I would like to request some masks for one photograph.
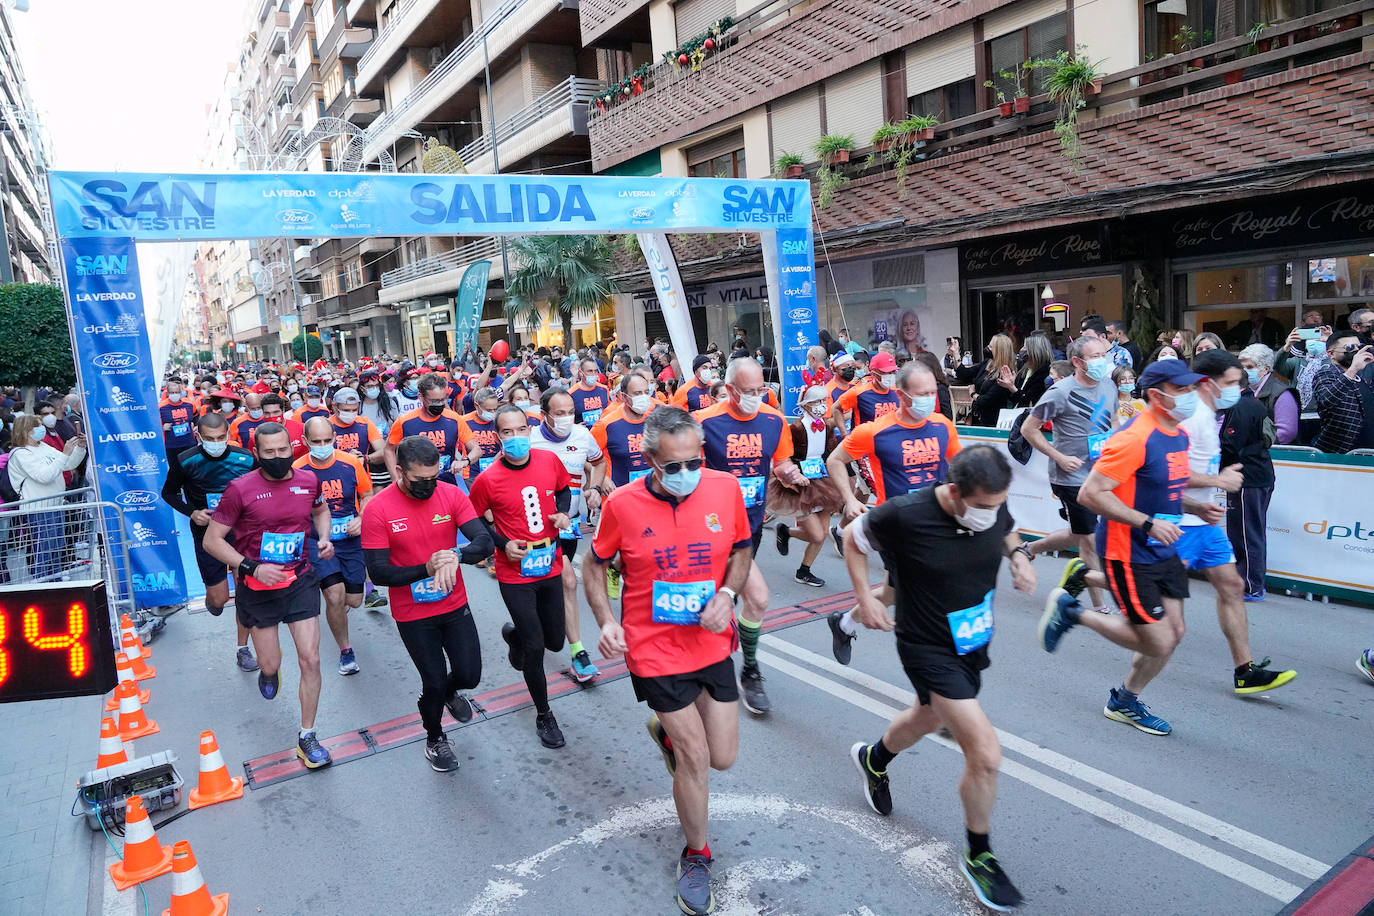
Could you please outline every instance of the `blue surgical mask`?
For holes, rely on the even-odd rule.
[[[250,418],[256,420],[262,417],[263,413],[262,409],[251,409],[247,412]]]
[[[494,420],[495,414],[494,412],[485,410],[479,410],[478,415],[480,422],[488,423]]]
[[[299,409],[303,405],[303,401],[298,398],[292,398],[290,401],[290,407],[293,409]]]
[[[1129,394],[1135,391],[1135,382],[1124,382],[1118,386],[1119,391]]]
[[[203,441],[201,444],[204,451],[207,455],[213,458],[218,458],[222,456],[226,453],[228,445],[228,441]]]
[[[1220,410],[1224,410],[1234,406],[1240,400],[1241,394],[1241,389],[1239,385],[1220,387],[1219,392],[1214,401],[1215,409]]]
[[[315,445],[309,446],[309,451],[312,458],[321,462],[329,460],[332,456],[334,451],[334,446],[331,444],[319,446]]]
[[[908,409],[909,415],[916,420],[923,420],[930,416],[936,409],[937,400],[936,396],[913,396],[911,400],[912,402]]]
[[[502,441],[502,449],[506,456],[515,461],[522,461],[529,455],[531,447],[530,437],[526,436],[513,436]]]
[[[1260,375],[1258,368],[1247,368],[1248,384],[1253,387],[1259,383]]]
[[[1109,377],[1113,368],[1113,363],[1107,357],[1103,356],[1086,360],[1085,369],[1086,374],[1095,381],[1101,381]]]
[[[364,389],[365,396],[369,399],[377,399],[380,394],[380,389],[377,387],[369,387]]]
[[[684,469],[675,474],[660,473],[661,484],[666,491],[675,497],[684,498],[692,494],[699,484],[701,477],[701,469],[694,470]]]
[[[408,383],[404,386],[404,390],[407,395],[414,397],[418,395],[418,384],[414,383]]]
[[[1196,410],[1200,399],[1195,391],[1181,394],[1174,396],[1174,406],[1165,410],[1172,418],[1180,422],[1186,420],[1192,416]]]
[[[1325,341],[1315,339],[1306,341],[1306,350],[1310,356],[1319,357],[1325,355],[1327,349]]]

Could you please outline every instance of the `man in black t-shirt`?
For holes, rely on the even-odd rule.
[[[875,812],[887,816],[893,810],[886,768],[896,755],[942,725],[949,729],[965,755],[965,770],[960,785],[969,845],[959,865],[981,902],[999,911],[1017,906],[1022,898],[989,849],[989,824],[1001,755],[999,739],[977,699],[993,629],[993,600],[1000,560],[1009,556],[1015,588],[1032,594],[1037,580],[1028,554],[1006,506],[1012,471],[1005,457],[989,446],[973,446],[962,451],[950,462],[945,483],[891,499],[845,528],[845,561],[859,601],[854,620],[872,629],[895,630],[899,658],[917,693],[917,704],[897,715],[877,743],[854,743],[850,756],[864,777],[865,796]],[[896,594],[896,622],[869,589],[868,554],[880,555]]]

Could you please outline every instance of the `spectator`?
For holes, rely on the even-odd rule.
[[[970,412],[970,424],[978,426],[995,427],[1001,410],[1009,406],[1011,395],[1015,389],[1014,374],[1014,345],[1011,338],[1003,334],[993,335],[988,347],[989,359],[974,366],[959,366],[954,373],[961,383],[974,385],[974,397]]]
[[[1220,350],[1225,351],[1228,349],[1219,336],[1211,332],[1204,332],[1196,336],[1193,345],[1193,355],[1211,350]]]
[[[1242,482],[1240,490],[1227,494],[1227,535],[1235,554],[1237,572],[1245,583],[1244,601],[1258,601],[1266,597],[1265,578],[1267,570],[1267,514],[1275,483],[1275,476],[1269,450],[1273,442],[1268,427],[1265,404],[1248,390],[1243,390],[1240,399],[1232,406],[1218,410],[1221,467],[1241,464]],[[1199,356],[1194,360],[1193,369],[1214,378],[1237,360],[1224,350]],[[1272,357],[1272,350],[1258,343],[1244,348],[1240,365],[1247,358],[1243,355],[1260,347]]]
[[[863,349],[859,343],[851,338],[847,328],[841,328],[839,332],[839,343],[843,346],[844,350],[852,356],[858,351]]]
[[[1278,347],[1283,335],[1281,322],[1267,315],[1263,309],[1255,308],[1250,310],[1249,319],[1228,330],[1225,337],[1227,346],[1238,350],[1255,343],[1263,344],[1271,348]]]
[[[1317,370],[1312,382],[1313,396],[1322,426],[1314,441],[1315,447],[1324,452],[1345,453],[1357,448],[1374,448],[1374,390],[1360,374],[1374,359],[1374,351],[1361,346],[1357,332],[1353,330],[1333,331],[1327,342],[1330,362]]]
[[[1025,342],[1026,360],[1014,378],[1014,390],[1010,398],[1011,406],[1020,407],[1031,407],[1039,401],[1048,385],[1050,365],[1053,361],[1053,349],[1047,334],[1041,331],[1036,331],[1027,336]],[[937,380],[941,378],[942,373],[937,373]]]
[[[1050,364],[1050,374],[1049,372],[1050,383],[1047,388],[1073,374],[1074,370],[1071,361],[1064,359],[1057,359]]]
[[[64,475],[77,467],[86,458],[85,437],[76,435],[58,450],[44,440],[48,433],[39,416],[27,415],[17,418],[13,431],[14,446],[6,467],[12,484],[22,500],[45,500],[32,506],[61,507],[66,486]],[[45,581],[55,578],[60,571],[60,558],[66,546],[63,530],[63,514],[55,511],[39,511],[28,516],[32,542],[30,573],[34,580]]]
[[[1113,343],[1113,350],[1108,352],[1111,356],[1119,349],[1124,350],[1130,357],[1130,366],[1133,372],[1138,374],[1143,368],[1143,356],[1139,347],[1129,338],[1129,329],[1125,321],[1119,320],[1114,320],[1107,323],[1107,329],[1108,339]],[[1116,365],[1127,365],[1118,361]]]
[[[1169,343],[1183,360],[1191,360],[1194,354],[1194,343],[1197,336],[1196,332],[1189,329],[1181,329],[1175,331]]]
[[[827,329],[821,329],[818,334],[819,344],[825,351],[827,360],[836,353],[840,352],[844,350],[844,330],[841,331],[842,336],[842,340],[838,341],[833,338]]]
[[[1170,344],[1161,344],[1155,348],[1145,362],[1146,367],[1161,360],[1181,358],[1179,349]]]
[[[1293,329],[1285,341],[1282,349],[1276,353],[1272,372],[1295,386],[1307,365],[1315,358],[1319,361],[1324,361],[1327,341],[1331,332],[1330,326],[1320,325],[1314,328],[1307,327],[1305,318],[1303,327]],[[1318,338],[1307,340],[1303,339],[1300,332],[1306,330],[1317,330]]]
[[[1273,423],[1276,443],[1284,445],[1293,443],[1298,435],[1300,407],[1297,396],[1291,386],[1273,373],[1274,351],[1263,344],[1252,344],[1241,350],[1239,357],[1248,377],[1248,388],[1265,409],[1269,420]]]
[[[1349,317],[1350,328],[1358,334],[1362,346],[1374,345],[1374,312],[1367,308],[1360,308],[1352,313]]]
[[[1117,415],[1119,423],[1123,423],[1145,410],[1147,405],[1135,392],[1137,376],[1132,368],[1127,366],[1118,366],[1113,370],[1111,378],[1118,390],[1118,400]]]

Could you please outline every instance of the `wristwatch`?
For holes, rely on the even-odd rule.
[[[1153,526],[1155,519],[1152,517],[1147,519],[1139,526],[1141,531],[1147,535],[1149,534]]]
[[[718,591],[727,594],[730,598],[732,602],[732,605],[738,605],[739,599],[739,594],[729,587],[722,586]]]
[[[238,567],[239,574],[243,576],[252,576],[258,567],[257,563],[245,557],[240,563]]]

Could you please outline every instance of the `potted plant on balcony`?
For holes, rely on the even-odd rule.
[[[852,135],[828,134],[816,142],[814,149],[823,165],[829,166],[849,162],[850,154],[856,145]]]
[[[992,80],[984,81],[984,86],[993,91],[1001,117],[1010,117],[1013,113],[1013,102],[1008,100],[1004,91]],[[1003,70],[997,75],[1008,83],[1014,79],[1014,75],[1009,71]]]
[[[1053,58],[1033,62],[1031,66],[1045,71],[1044,85],[1051,100],[1059,106],[1059,113],[1053,130],[1060,141],[1062,154],[1072,161],[1081,155],[1078,134],[1079,111],[1086,106],[1086,98],[1093,93],[1095,84],[1100,88],[1101,77],[1100,62],[1095,63],[1082,56],[1086,49],[1080,46],[1077,55],[1070,55],[1067,50],[1062,50]]]
[[[791,179],[798,178],[802,175],[804,162],[803,158],[798,154],[783,152],[774,163],[772,174],[774,178],[784,178]]]
[[[912,115],[900,121],[888,123],[880,127],[873,136],[874,151],[865,164],[865,168],[872,168],[881,159],[895,168],[900,199],[905,199],[907,194],[906,188],[909,166],[915,157],[917,145],[932,140],[938,119],[923,115]]]

